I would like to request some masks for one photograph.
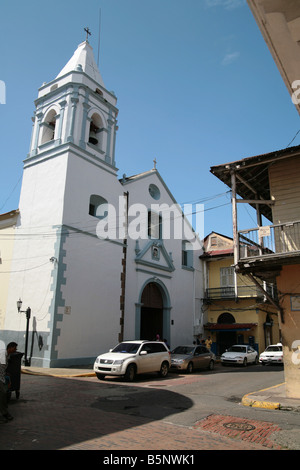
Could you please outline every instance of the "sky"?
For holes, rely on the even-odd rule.
[[[116,162],[119,178],[136,174],[153,169],[153,159],[157,160],[157,169],[179,204],[190,204],[204,214],[204,236],[213,231],[232,237],[230,189],[209,172],[212,166],[285,148],[293,141],[291,145],[300,145],[299,117],[269,50],[245,0],[88,0],[54,0],[47,2],[40,0],[14,1],[0,0],[0,84],[5,84],[5,103],[0,105],[0,157],[1,161],[0,214],[18,208],[24,161],[29,150],[34,110],[39,87],[44,83],[53,80],[68,61],[80,43],[85,40],[84,28],[88,26],[92,34],[89,40],[106,88],[117,95],[119,112],[116,151]],[[252,209],[244,203],[238,206],[238,229],[256,227],[256,219]]]

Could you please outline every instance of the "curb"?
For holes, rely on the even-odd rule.
[[[279,384],[275,386],[274,386],[254,392],[247,394],[243,397],[241,403],[245,406],[261,408],[268,409],[274,409],[272,410],[280,409],[281,405],[279,402],[271,401],[259,400],[255,398],[251,398],[251,395],[258,395],[262,392],[264,392],[268,390],[273,389],[282,385],[284,384]]]
[[[21,373],[30,375],[41,376],[46,376],[60,378],[64,377],[68,378],[77,377],[91,377],[95,376],[95,373],[93,372],[89,373],[71,374],[55,374],[38,372],[26,369],[23,369],[22,368]]]

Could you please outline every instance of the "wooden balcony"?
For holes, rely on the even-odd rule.
[[[244,230],[238,232],[238,270],[243,273],[251,272],[266,280],[271,279],[273,275],[281,269],[282,265],[295,264],[300,262],[300,221],[289,222]]]

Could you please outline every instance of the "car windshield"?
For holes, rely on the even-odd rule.
[[[172,354],[181,354],[185,355],[192,354],[194,350],[194,347],[190,346],[177,346],[172,352]]]
[[[244,352],[242,353],[246,352],[246,347],[242,346],[233,346],[229,348],[228,351],[231,352]]]
[[[265,351],[274,351],[272,352],[277,351],[282,351],[282,347],[280,346],[270,346],[268,347],[267,347]]]
[[[140,344],[138,343],[129,343],[124,342],[117,345],[111,352],[116,353],[131,353],[133,354],[137,352],[140,346]]]

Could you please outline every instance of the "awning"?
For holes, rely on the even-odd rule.
[[[204,329],[212,331],[248,331],[257,326],[257,324],[255,323],[234,323],[230,324],[214,323],[209,323],[205,325],[204,324]]]

